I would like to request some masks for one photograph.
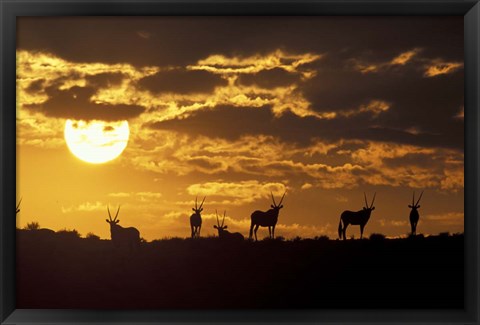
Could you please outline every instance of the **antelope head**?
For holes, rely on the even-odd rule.
[[[225,218],[226,214],[226,211],[224,211],[223,220],[222,218],[222,222],[220,225],[218,214],[216,209],[216,211],[217,225],[213,225],[215,226],[213,227],[219,231],[219,233],[228,228],[228,226],[224,225]]]
[[[271,206],[271,208],[278,211],[282,208],[283,208],[283,207],[282,203],[286,193],[286,191],[283,195],[278,205],[276,203],[272,192],[271,191],[271,195],[273,203]]]
[[[203,204],[205,200],[206,197],[205,196],[201,203],[199,207],[198,208],[197,201],[197,196],[195,202],[195,207],[191,209],[195,212],[195,214],[201,215],[200,214],[203,210]]]
[[[112,227],[116,225],[121,221],[119,220],[117,220],[118,214],[119,214],[120,206],[118,208],[115,216],[112,220],[111,214],[109,210],[109,208],[107,205],[108,216],[109,214],[109,219],[106,219],[106,222],[110,224]]]
[[[363,210],[366,211],[370,212],[374,210],[376,208],[373,205],[375,200],[376,192],[374,194],[372,201],[370,205],[368,204],[367,199],[365,192],[364,191],[365,207],[363,207]]]
[[[413,210],[416,210],[421,207],[420,206],[419,203],[422,197],[423,193],[423,190],[422,192],[416,203],[415,202],[415,192],[413,193],[412,204],[413,205],[409,205],[407,206]]]

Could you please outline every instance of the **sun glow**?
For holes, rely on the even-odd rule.
[[[86,162],[96,164],[104,163],[112,160],[118,157],[126,147],[129,139],[129,126],[127,121],[110,122],[100,121],[93,121],[89,122],[83,121],[67,120],[65,124],[65,129],[64,133],[66,142],[69,149],[76,157]]]

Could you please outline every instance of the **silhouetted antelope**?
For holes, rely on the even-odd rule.
[[[418,210],[420,207],[419,203],[421,198],[423,194],[423,190],[417,202],[415,204],[415,192],[413,193],[412,204],[407,206],[412,209],[410,213],[410,218],[409,216],[411,227],[411,233],[412,235],[416,235],[416,229],[419,219],[419,215]]]
[[[361,239],[363,235],[363,230],[369,219],[372,211],[376,208],[373,206],[376,194],[375,193],[370,206],[368,205],[367,200],[366,194],[364,193],[365,202],[365,206],[362,210],[355,212],[347,210],[342,213],[340,219],[338,230],[339,236],[341,238],[343,234],[343,239],[346,240],[346,230],[349,224],[354,225],[359,225],[361,233],[360,238]],[[343,222],[343,228],[341,227]]]
[[[275,201],[272,192],[271,194],[273,205],[271,205],[271,209],[265,212],[260,210],[254,211],[251,215],[251,225],[249,235],[249,239],[253,238],[252,237],[253,228],[255,227],[254,231],[255,235],[255,240],[257,240],[257,231],[260,226],[264,227],[268,227],[269,231],[269,238],[274,238],[274,233],[276,224],[278,220],[279,210],[283,207],[282,203],[285,196],[286,192],[285,192],[281,199],[280,203],[277,205]]]
[[[238,232],[232,233],[226,230],[228,226],[224,225],[225,218],[226,214],[226,211],[224,211],[224,215],[222,221],[222,223],[220,224],[217,212],[217,210],[216,209],[217,225],[212,226],[218,230],[218,234],[220,239],[227,240],[244,240],[244,236]]]
[[[195,202],[195,207],[191,209],[195,212],[190,216],[191,234],[191,238],[196,238],[200,237],[200,232],[202,224],[201,212],[203,211],[203,204],[205,200],[205,196],[199,208],[197,205],[197,196]]]
[[[117,224],[121,221],[117,219],[119,213],[120,207],[119,205],[114,219],[112,219],[108,205],[107,208],[108,214],[110,218],[105,221],[110,224],[111,239],[114,245],[118,248],[123,246],[128,247],[131,249],[135,249],[139,248],[140,244],[140,234],[138,230],[133,227],[123,228]]]
[[[20,204],[22,200],[22,198],[21,198],[17,206],[16,207],[16,213],[17,215],[20,211],[20,207],[19,209],[20,205]]]

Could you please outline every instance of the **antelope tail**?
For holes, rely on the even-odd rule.
[[[342,229],[343,231],[342,226],[342,222],[341,218],[340,218],[338,230],[339,237],[341,240],[342,236]]]

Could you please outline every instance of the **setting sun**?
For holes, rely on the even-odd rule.
[[[87,122],[81,121],[67,120],[65,124],[65,139],[68,147],[73,154],[78,158],[86,162],[97,164],[108,162],[118,157],[127,146],[129,135],[129,126],[127,121],[112,122],[96,121]]]

